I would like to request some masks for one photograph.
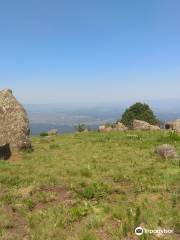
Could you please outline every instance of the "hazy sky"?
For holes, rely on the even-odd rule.
[[[112,102],[131,99],[143,100],[148,99],[179,98],[180,84],[180,0],[174,0],[27,0],[6,0],[0,2],[0,88],[12,88],[16,96],[25,103],[91,103]]]

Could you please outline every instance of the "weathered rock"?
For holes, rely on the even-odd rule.
[[[31,142],[29,136],[30,132],[29,127],[29,123],[26,111],[13,95],[11,90],[7,89],[7,90],[0,91],[0,146],[4,146],[8,147],[11,153],[22,149],[31,147]]]
[[[147,122],[139,120],[134,120],[133,123],[133,127],[132,125],[134,131],[135,130],[160,130],[160,128],[158,126],[152,125]]]
[[[128,129],[123,123],[119,122],[115,125],[115,129],[118,131],[127,131]]]
[[[58,130],[56,129],[50,129],[52,130],[48,131],[48,134],[49,136],[54,135],[58,135]]]
[[[161,157],[166,159],[171,158],[177,158],[178,156],[178,155],[174,147],[168,144],[165,144],[161,145],[157,147],[156,146],[155,152],[161,156]]]
[[[104,125],[100,125],[98,129],[100,133],[101,132],[105,132],[104,131],[106,128],[106,126]]]
[[[104,124],[104,125],[99,126],[98,130],[100,131],[98,132],[110,132],[114,129],[109,125]]]
[[[129,129],[122,123],[120,122],[116,123],[118,124],[109,125],[111,124],[106,124],[99,126],[98,130],[101,132],[105,132],[118,131],[125,131]]]
[[[138,120],[134,120],[133,123],[133,130],[149,130],[150,128],[150,124],[144,121]]]
[[[155,125],[150,125],[150,130],[160,130],[160,127],[159,127]]]
[[[110,126],[106,127],[103,131],[104,132],[109,132],[113,131],[113,128]]]

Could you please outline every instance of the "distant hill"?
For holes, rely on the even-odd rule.
[[[87,107],[65,106],[60,105],[56,104],[28,104],[24,105],[29,115],[31,132],[33,134],[38,134],[43,131],[46,131],[52,128],[57,128],[61,133],[68,132],[72,132],[76,129],[73,127],[80,123],[84,123],[94,129],[99,125],[106,122],[114,122],[119,119],[124,111],[132,102],[128,102],[124,102],[119,105],[115,104],[104,104],[100,106]],[[146,101],[152,108],[159,119],[163,121],[175,119],[180,118],[180,101],[170,100],[164,101]]]

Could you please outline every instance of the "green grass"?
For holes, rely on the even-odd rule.
[[[53,136],[52,142],[43,141],[42,137],[32,137],[34,152],[22,152],[22,159],[15,161],[0,161],[0,240],[20,240],[24,238],[32,240],[101,240],[138,239],[134,233],[135,227],[140,226],[150,229],[174,229],[175,234],[158,237],[154,235],[144,235],[139,239],[179,239],[180,225],[180,186],[180,159],[172,160],[165,160],[154,154],[155,146],[165,143],[172,144],[180,155],[180,136],[166,132],[129,132],[123,133],[118,132],[106,133],[100,133],[94,132]]]

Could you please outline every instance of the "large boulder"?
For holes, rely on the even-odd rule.
[[[155,125],[150,125],[150,130],[153,130],[151,131],[156,130],[160,130],[160,127]]]
[[[104,132],[106,128],[106,126],[104,125],[100,125],[98,128],[99,133],[100,132]]]
[[[140,120],[134,120],[133,123],[132,128],[133,126],[133,130],[160,130],[160,128],[158,126],[152,125],[147,122]]]
[[[110,132],[114,129],[109,125],[103,124],[105,125],[100,125],[98,129],[100,133],[101,132]]]
[[[115,124],[115,129],[118,131],[127,131],[128,129],[123,123],[119,122],[117,122],[116,126]]]
[[[11,153],[15,151],[18,151],[22,149],[31,147],[31,142],[29,136],[30,132],[29,127],[29,122],[26,111],[13,95],[11,90],[9,89],[5,89],[7,90],[0,91],[0,145],[3,150],[3,146],[6,146],[6,150],[8,148]]]

